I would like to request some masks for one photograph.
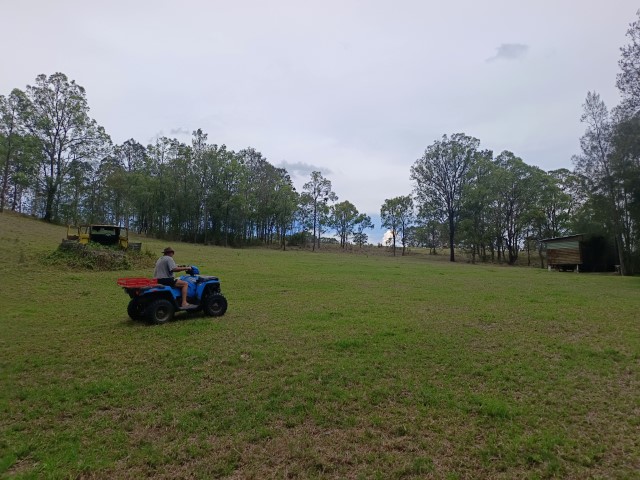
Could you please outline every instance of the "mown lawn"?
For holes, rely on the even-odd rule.
[[[454,264],[417,254],[406,257],[250,249],[238,250],[173,243],[177,262],[198,264],[202,273],[219,275],[230,308],[224,317],[185,316],[165,326],[150,326],[127,319],[127,298],[115,282],[121,276],[151,276],[151,269],[101,272],[64,268],[42,260],[56,248],[66,229],[5,213],[0,215],[0,297],[0,476],[13,478],[74,477],[119,478],[504,478],[640,478],[640,278],[551,272],[536,269]],[[158,255],[166,243],[142,238],[144,248]]]

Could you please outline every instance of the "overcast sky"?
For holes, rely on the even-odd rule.
[[[340,200],[350,200],[362,212],[376,215],[385,199],[411,193],[410,167],[435,140],[460,131],[480,139],[482,148],[512,151],[529,164],[548,170],[571,166],[584,127],[579,121],[587,91],[597,91],[610,108],[620,101],[615,85],[621,46],[627,43],[626,31],[640,5],[637,0],[539,0],[527,2],[509,0],[393,1],[281,1],[41,0],[0,0],[2,24],[0,95],[33,83],[36,75],[62,72],[86,89],[91,113],[118,144],[132,137],[146,146],[161,134],[189,143],[192,131],[201,127],[209,136],[209,143],[225,144],[234,151],[250,146],[260,151],[272,164],[287,168],[299,191],[313,169],[330,179]]]

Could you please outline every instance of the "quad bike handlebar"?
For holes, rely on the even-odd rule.
[[[177,265],[177,267],[189,267],[185,272],[189,275],[199,275],[200,273],[199,269],[197,266],[193,265],[187,265],[183,264],[181,265]]]

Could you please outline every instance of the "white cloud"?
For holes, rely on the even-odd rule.
[[[284,168],[292,175],[303,177],[310,177],[311,173],[315,171],[322,171],[324,168],[317,166],[313,165],[303,162],[291,162],[283,161],[276,165],[276,166],[280,168]],[[333,172],[325,168],[322,175],[329,175]]]
[[[487,62],[490,62],[498,60],[512,60],[520,58],[526,55],[529,49],[528,45],[513,43],[509,43],[507,44],[503,44],[498,47],[495,55],[487,59]]]
[[[192,131],[187,130],[187,129],[180,127],[176,128],[174,128],[170,129],[170,135],[181,136],[190,136],[192,135]]]
[[[383,246],[392,245],[393,239],[393,234],[391,230],[386,230],[381,239],[380,242]]]

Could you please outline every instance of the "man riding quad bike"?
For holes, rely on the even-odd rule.
[[[131,299],[127,308],[129,316],[134,320],[141,320],[145,319],[152,323],[162,324],[171,320],[177,310],[201,311],[210,316],[223,316],[227,309],[227,301],[221,291],[220,281],[218,277],[200,275],[198,267],[191,265],[179,279],[187,283],[187,299],[190,305],[188,309],[181,308],[182,302],[182,288],[159,284],[157,279],[141,278],[120,278],[117,282]]]

